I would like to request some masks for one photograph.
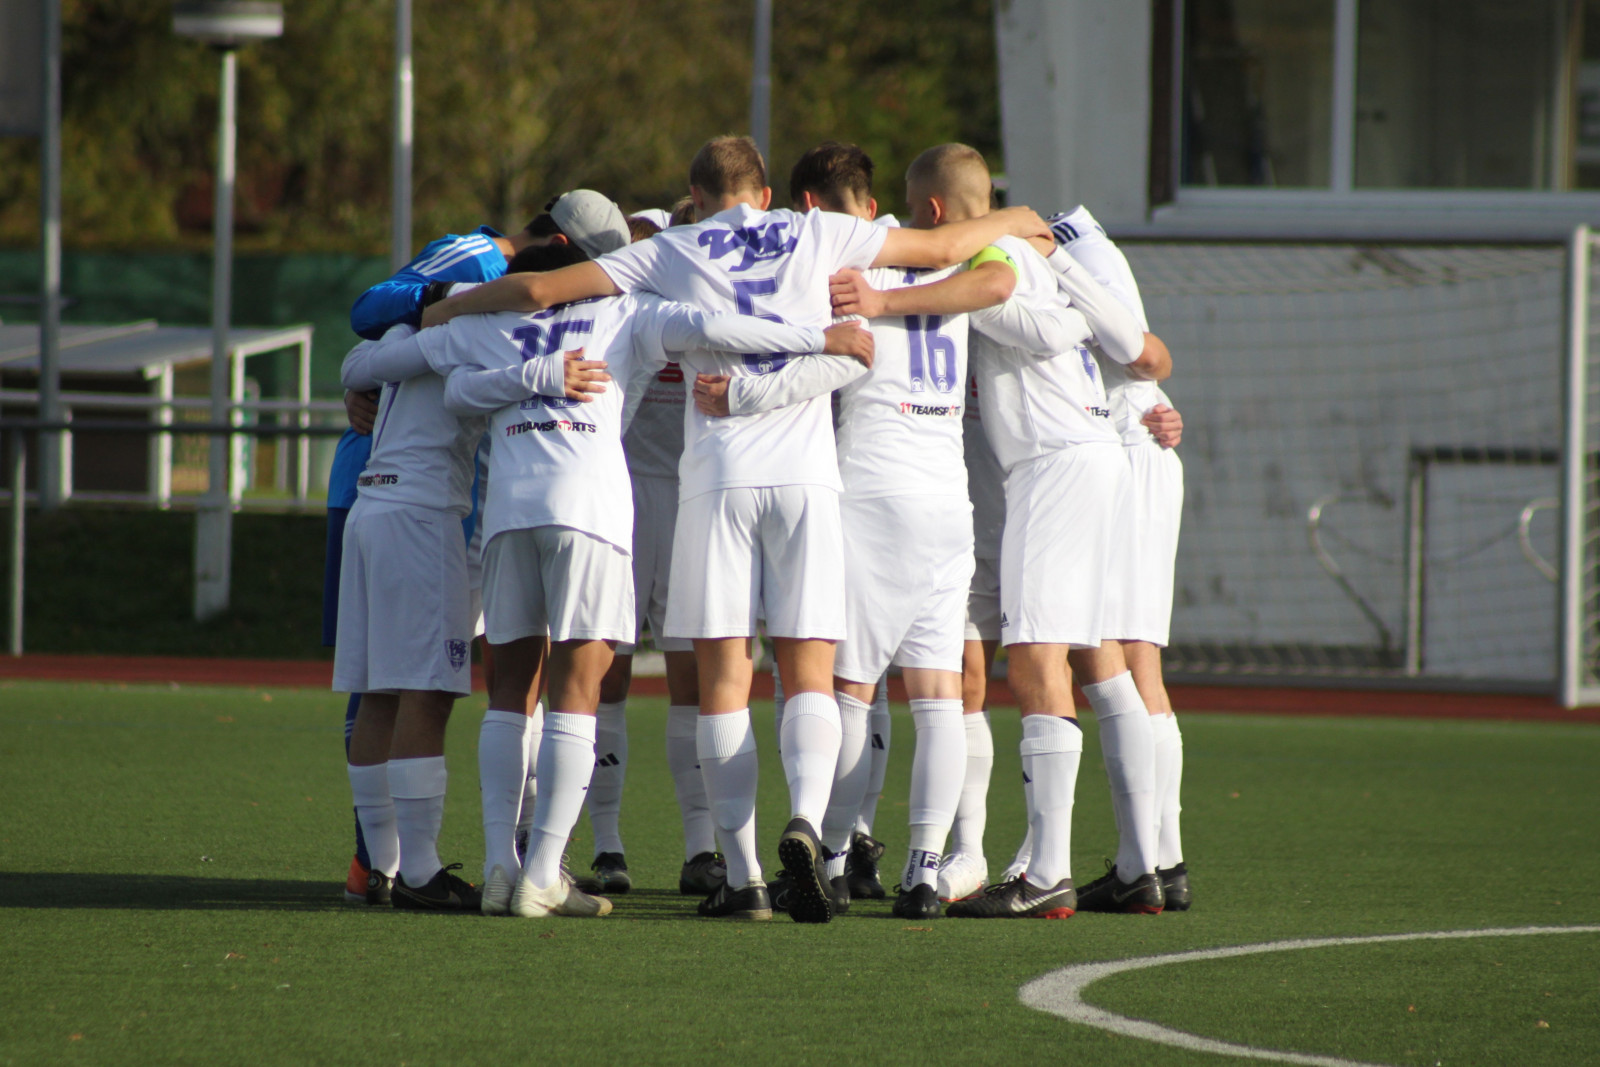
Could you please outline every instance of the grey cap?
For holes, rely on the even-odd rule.
[[[602,194],[589,190],[575,190],[559,196],[548,210],[563,233],[593,259],[626,246],[630,243],[630,233],[626,219],[616,204]]]

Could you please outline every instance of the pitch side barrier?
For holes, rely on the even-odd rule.
[[[91,424],[35,419],[6,419],[0,425],[9,445],[10,540],[9,581],[9,652],[14,658],[23,655],[23,616],[27,451],[28,435],[73,431],[150,436],[180,434],[282,438],[339,438],[346,431],[344,426],[244,425],[204,422],[165,424],[131,420],[96,421]],[[219,511],[230,515],[236,504],[213,488],[198,500],[197,516]],[[197,558],[207,550],[197,534]],[[223,546],[225,559],[231,559],[231,543]],[[223,525],[231,542],[231,523]]]

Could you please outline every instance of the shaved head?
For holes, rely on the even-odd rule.
[[[936,196],[960,217],[980,216],[988,212],[992,196],[992,183],[987,165],[981,153],[967,145],[952,143],[929,148],[914,159],[906,173],[908,198],[914,200]]]

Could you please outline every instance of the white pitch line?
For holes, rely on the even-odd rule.
[[[1423,940],[1444,940],[1574,933],[1600,933],[1600,924],[1562,927],[1523,927],[1292,940],[1161,955],[1071,966],[1048,973],[1020,987],[1019,998],[1024,1005],[1068,1020],[1115,1033],[1189,1050],[1313,1067],[1386,1067],[1343,1058],[1260,1048],[1202,1037],[1149,1022],[1112,1013],[1085,1003],[1081,994],[1092,983],[1118,973],[1176,964],[1269,953],[1329,947]]]

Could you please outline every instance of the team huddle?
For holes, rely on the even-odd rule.
[[[557,197],[520,233],[444,237],[355,303],[351,324],[362,337],[341,369],[353,418],[331,475],[326,637],[335,643],[334,689],[351,694],[346,739],[358,839],[346,896],[365,903],[525,917],[606,915],[632,883],[618,826],[628,753],[625,711],[635,645],[647,632],[665,659],[669,703],[666,750],[685,835],[679,887],[706,917],[827,923],[859,897],[884,898],[874,826],[891,737],[885,677],[898,666],[914,722],[908,849],[892,911],[900,917],[1067,917],[1079,910],[1150,913],[1190,906],[1178,821],[1183,743],[1161,678],[1182,495],[1181,421],[1156,383],[1171,375],[1171,355],[1149,328],[1128,262],[1084,207],[1046,220],[1028,208],[993,209],[989,168],[976,149],[944,144],[921,153],[906,172],[907,225],[876,219],[871,160],[857,147],[828,142],[804,154],[790,175],[792,210],[772,209],[764,159],[749,138],[719,137],[695,154],[684,202],[629,218],[604,195],[582,189]],[[485,860],[479,886],[440,861],[445,729],[455,698],[470,694],[474,632],[482,635],[489,702],[478,740]],[[983,844],[994,750],[985,703],[987,678],[1002,643],[1020,712],[1028,832],[1004,875],[991,882]],[[1097,716],[1120,846],[1107,873],[1079,888],[1070,875],[1071,818],[1083,741],[1074,710],[1074,677]],[[770,881],[758,855],[752,647],[762,626],[773,647],[778,742],[791,805]],[[564,851],[586,806],[596,853],[587,875],[569,871]]]

